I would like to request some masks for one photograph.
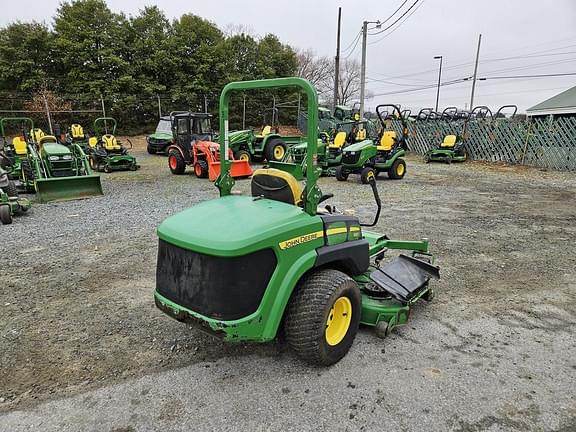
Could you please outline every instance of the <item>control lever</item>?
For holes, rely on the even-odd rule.
[[[374,195],[375,200],[377,205],[377,209],[375,217],[372,223],[370,224],[364,223],[360,223],[361,226],[371,227],[376,225],[378,222],[381,210],[381,202],[378,191],[376,183],[375,175],[371,175],[368,179]]]

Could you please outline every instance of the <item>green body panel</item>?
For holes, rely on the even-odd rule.
[[[342,151],[345,153],[355,153],[360,152],[361,154],[357,162],[353,164],[341,163],[345,168],[351,172],[356,173],[360,172],[365,166],[371,166],[380,171],[385,171],[389,169],[397,159],[405,155],[405,150],[401,149],[396,151],[393,155],[385,160],[385,162],[374,162],[373,158],[377,157],[378,151],[376,146],[372,140],[363,140],[363,141],[349,145]]]
[[[255,134],[253,130],[240,130],[240,131],[229,132],[229,147],[234,152],[241,150],[247,150],[252,156],[263,157],[266,146],[271,139],[281,139],[287,147],[300,143],[303,138],[299,136],[288,136],[272,133],[263,136]]]
[[[152,138],[158,140],[163,140],[169,142],[173,140],[173,135],[168,133],[158,132],[159,133],[154,133],[147,136],[150,138]]]
[[[68,155],[73,156],[69,148],[63,145],[58,143],[50,142],[51,143],[46,143],[42,145],[42,149],[41,153],[43,157],[56,156],[61,156]]]
[[[467,157],[466,155],[457,154],[454,150],[448,149],[442,149],[439,148],[430,150],[423,156],[426,161],[447,162],[462,162],[466,161]]]

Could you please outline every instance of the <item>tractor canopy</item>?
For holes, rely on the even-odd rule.
[[[161,117],[156,128],[154,133],[148,136],[151,138],[158,140],[165,140],[169,141],[173,139],[172,123],[170,117]]]

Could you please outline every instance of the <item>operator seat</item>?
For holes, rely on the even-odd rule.
[[[72,124],[71,127],[71,135],[73,139],[83,139],[85,136],[84,131],[82,126],[78,124]]]
[[[272,132],[272,129],[270,125],[267,125],[262,128],[260,135],[255,135],[260,138],[264,137]]]
[[[440,145],[441,148],[452,148],[455,146],[457,139],[456,135],[448,135],[444,137],[444,139]]]
[[[102,136],[102,144],[104,148],[107,152],[117,152],[122,150],[122,148],[118,143],[116,137],[113,135],[107,134]]]
[[[347,133],[345,131],[341,131],[336,134],[336,135],[332,144],[329,144],[329,148],[336,149],[341,149],[345,142],[347,137]]]
[[[367,137],[367,133],[365,128],[359,130],[358,131],[355,138],[356,138],[356,141],[361,141],[366,139]]]
[[[388,152],[391,150],[395,143],[397,138],[397,133],[394,131],[384,131],[384,132],[381,138],[377,147],[377,151],[382,152]]]
[[[261,168],[256,170],[253,174],[251,182],[251,193],[253,197],[262,197],[298,206],[302,200],[302,188],[300,184],[292,174],[275,168]]]
[[[25,140],[21,137],[19,136],[15,136],[12,141],[12,145],[16,154],[17,155],[22,156],[27,155],[28,151],[27,148],[27,144]]]

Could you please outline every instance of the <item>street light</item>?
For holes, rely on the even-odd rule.
[[[368,24],[376,24],[376,28],[381,28],[381,23],[378,19],[378,21],[364,21],[362,29],[362,52],[361,75],[360,102],[360,118],[362,121],[364,114],[364,109],[365,87],[366,61],[366,42],[367,36]],[[361,128],[363,128],[361,123]]]
[[[442,66],[443,56],[435,56],[434,59],[438,59],[440,60],[439,69],[438,81],[437,90],[437,95],[436,99],[435,112],[438,112],[439,96],[440,89],[441,79]]]

